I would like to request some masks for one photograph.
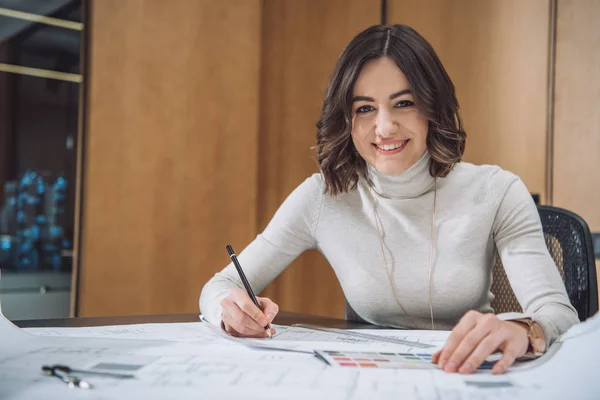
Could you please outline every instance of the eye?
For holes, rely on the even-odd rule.
[[[402,100],[395,104],[396,109],[397,108],[402,108],[411,107],[415,105],[416,104],[412,101],[408,100]]]
[[[356,109],[355,113],[366,113],[370,111],[372,111],[375,109],[371,106],[369,105],[365,105]]]

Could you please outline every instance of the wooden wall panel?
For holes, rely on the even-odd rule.
[[[91,43],[83,220],[84,224],[79,289],[79,315],[108,315],[197,311],[197,298],[204,283],[228,262],[223,246],[231,242],[239,251],[260,232],[289,193],[318,168],[313,149],[317,122],[326,81],[343,47],[359,31],[380,21],[380,1],[332,0],[230,0],[222,3],[205,0],[180,0],[168,3],[161,0],[91,1]],[[532,192],[545,194],[549,0],[423,0],[417,3],[406,0],[388,0],[388,22],[412,25],[432,43],[455,83],[468,135],[466,161],[497,164],[520,175]],[[579,212],[595,230],[600,230],[597,206],[600,193],[591,183],[600,181],[593,162],[600,149],[599,121],[592,100],[598,97],[598,39],[597,4],[593,1],[559,0],[557,57],[554,180],[554,204]],[[343,315],[343,294],[326,260],[316,252],[308,252],[291,265],[263,294],[274,299],[282,309],[332,316]]]
[[[261,0],[229,0],[225,2],[189,0],[101,0],[91,2],[91,24],[88,123],[85,174],[82,248],[79,293],[79,316],[188,312],[197,311],[199,294],[204,283],[228,262],[225,244],[248,243],[256,235],[257,162]]]
[[[600,150],[600,2],[593,0],[559,0],[557,10],[556,78],[554,141],[554,201],[555,205],[569,209],[579,214],[588,222],[592,231],[600,231],[600,170],[598,163]]]
[[[292,0],[264,0],[263,15],[262,91],[261,98],[258,209],[259,230],[263,229],[288,194],[306,178],[318,170],[315,152],[310,149],[316,145],[316,123],[319,118],[324,91],[329,76],[339,55],[349,40],[366,27],[380,22],[380,3],[375,1],[315,0],[302,1]],[[316,250],[303,255],[286,270],[263,294],[270,297],[286,310],[341,317],[344,309],[343,294],[335,276],[325,259]]]
[[[388,0],[388,23],[404,23],[414,28],[431,43],[455,84],[467,135],[467,144],[464,160],[478,164],[496,164],[519,175],[532,193],[539,193],[544,201],[546,165],[546,140],[549,16],[549,0],[423,0],[416,2],[409,0]]]
[[[559,0],[557,6],[557,27],[554,124],[554,149],[553,156],[554,168],[553,181],[554,205],[574,211],[586,220],[592,231],[600,232],[600,169],[597,164],[600,154],[600,56],[600,2],[593,0]],[[600,279],[600,260],[596,260],[597,275]]]

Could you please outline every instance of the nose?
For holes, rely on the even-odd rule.
[[[388,110],[382,109],[378,112],[376,120],[376,134],[381,137],[385,138],[390,136],[396,133],[398,127],[396,123],[392,118]]]

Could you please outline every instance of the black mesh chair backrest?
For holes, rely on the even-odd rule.
[[[564,282],[569,299],[577,311],[581,322],[598,312],[598,297],[597,280],[591,234],[587,223],[575,213],[560,208],[548,206],[538,206],[546,244]],[[493,281],[491,290],[495,297],[491,304],[495,313],[512,312],[523,312],[511,287],[499,257],[496,254],[496,260],[493,270]],[[345,316],[347,320],[365,322],[352,308],[346,301]]]
[[[594,254],[591,235],[589,228],[584,220],[576,214],[564,209],[548,206],[537,206],[540,216],[546,244],[564,282],[569,299],[579,315],[579,319],[583,321],[598,311],[598,293]],[[511,312],[521,312],[522,310],[513,292],[498,255],[493,270],[493,281],[491,290],[495,297],[491,304],[496,313]]]

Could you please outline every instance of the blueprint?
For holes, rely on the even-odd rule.
[[[597,318],[584,328],[579,327],[579,333],[565,339],[547,361],[536,367],[499,376],[481,373],[464,376],[436,370],[367,370],[332,368],[312,354],[254,348],[222,337],[201,322],[181,324],[150,324],[113,327],[19,329],[0,315],[0,399],[129,399],[136,398],[159,399],[283,399],[385,399],[392,398],[415,399],[470,399],[569,398],[588,399],[597,398],[600,388],[595,376],[600,367],[598,349],[599,332]],[[84,377],[94,385],[92,390],[70,389],[57,378],[43,375],[39,369],[45,364],[65,364],[81,370],[124,372],[135,375],[132,380],[93,375]],[[309,337],[298,337],[299,331],[282,329],[280,339],[258,341],[290,344],[311,342]],[[420,333],[433,342],[441,340],[441,334],[424,331]],[[336,342],[313,336],[313,343],[335,346]],[[369,348],[373,343],[358,343],[354,348]],[[418,338],[409,332],[401,332],[413,339]],[[393,334],[387,331],[373,334]]]

